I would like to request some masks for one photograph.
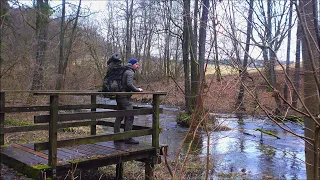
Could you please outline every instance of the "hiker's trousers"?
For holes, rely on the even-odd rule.
[[[127,116],[125,117],[116,117],[115,123],[114,126],[114,133],[116,133],[120,132],[120,129],[121,123],[123,119],[125,120],[124,122],[125,128],[124,126],[124,131],[130,131],[132,130],[134,117],[132,116]],[[132,110],[133,108],[132,104],[130,100],[130,97],[126,96],[116,96],[117,108],[119,110]]]

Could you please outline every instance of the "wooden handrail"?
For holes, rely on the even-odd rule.
[[[58,122],[68,121],[79,120],[91,119],[94,118],[99,119],[103,118],[120,117],[126,116],[145,115],[154,113],[152,108],[139,108],[141,109],[127,110],[110,111],[92,112],[83,112],[75,113],[59,114],[58,117]],[[34,116],[34,123],[48,123],[50,118],[50,115],[41,115],[37,116]]]
[[[4,133],[4,134],[8,133],[23,132],[36,131],[43,130],[47,130],[49,129],[49,125],[47,124],[42,125],[36,124],[35,125],[23,126],[14,126],[10,127],[0,128],[0,131]],[[86,120],[88,121],[83,121],[79,122],[79,121],[74,122],[62,123],[58,123],[58,129],[61,129],[71,127],[76,127],[92,125],[100,125],[104,126],[113,127],[114,125],[114,123],[112,122],[101,120],[93,122]],[[149,127],[134,125],[133,126],[133,130],[135,130],[148,129]],[[124,128],[124,124],[121,124],[121,128]]]
[[[39,91],[32,93],[35,95],[78,95],[76,96],[85,95],[120,95],[127,95],[142,94],[159,95],[165,95],[168,93],[159,91],[157,92],[147,92],[149,91],[141,92],[106,92],[88,91],[57,91],[59,92],[53,91]]]
[[[160,96],[168,94],[165,92],[108,92],[86,91],[52,91],[50,90],[46,91],[0,91],[0,146],[4,144],[4,133],[40,130],[49,130],[49,142],[35,143],[35,150],[48,150],[48,165],[52,167],[52,175],[55,176],[57,164],[57,148],[76,145],[87,144],[105,141],[124,139],[128,138],[148,135],[152,135],[152,147],[155,148],[157,155],[160,155],[159,135],[160,131],[159,122],[159,114],[163,111],[160,107]],[[102,135],[96,135],[96,125],[114,126],[114,123],[100,120],[98,119],[113,117],[118,117],[140,115],[145,115],[148,114],[152,114],[152,127],[133,126],[133,130],[121,133]],[[132,110],[116,110],[118,106],[114,105],[96,104],[96,97],[99,95],[132,95],[134,94],[149,94],[153,96],[152,108],[140,107],[136,107]],[[5,107],[5,92],[12,93],[33,93],[33,95],[39,95],[50,96],[50,106]],[[35,116],[35,123],[50,123],[46,125],[40,125],[16,127],[10,127],[4,128],[4,113],[31,112],[35,112],[37,111],[48,111],[50,115],[45,115]],[[91,128],[91,136],[57,141],[57,130],[61,128],[84,126],[88,126],[89,124]],[[60,95],[85,96],[91,96],[91,104],[77,105],[59,105],[58,101]],[[75,110],[77,109],[89,109],[89,112],[82,112],[63,114],[59,114],[59,110]],[[111,109],[115,111],[102,111],[97,112],[97,108]],[[81,120],[76,122],[68,122],[66,121]]]
[[[58,109],[61,110],[72,110],[89,109],[96,108],[107,109],[111,109],[116,110],[118,106],[114,105],[102,104],[85,104],[83,105],[62,105],[58,106]],[[49,107],[51,106],[26,106],[20,107],[22,106],[17,107],[14,106],[10,107],[4,107],[4,112],[7,113],[11,113],[28,112],[47,111],[49,111]],[[144,108],[144,107],[133,106],[134,109],[139,109]]]

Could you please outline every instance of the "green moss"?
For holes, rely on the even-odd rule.
[[[75,132],[75,128],[71,127],[66,127],[68,128],[63,128],[63,132]]]
[[[32,178],[33,179],[39,179],[39,173],[42,172],[38,169],[36,169],[32,167],[22,163],[14,160],[10,160],[5,157],[4,158],[4,164],[5,164],[17,171],[27,176]]]
[[[33,126],[36,124],[32,123],[31,123],[19,120],[12,120],[8,119],[10,120],[5,120],[4,123],[5,125],[20,126]]]
[[[41,170],[45,169],[49,169],[52,167],[46,164],[39,164],[41,165],[32,166],[33,168]]]
[[[231,173],[218,173],[217,176],[221,178],[226,178],[231,179],[241,177],[241,175],[240,174],[229,172]]]
[[[191,115],[187,114],[189,113],[184,112],[180,114],[177,118],[177,124],[178,124],[184,127],[189,127],[191,123],[192,117],[191,119]]]

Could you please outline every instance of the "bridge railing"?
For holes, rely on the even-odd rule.
[[[37,151],[44,150],[48,150],[48,164],[54,168],[57,166],[57,148],[107,141],[116,140],[148,135],[152,135],[152,145],[159,154],[159,135],[160,131],[159,124],[159,115],[161,111],[159,107],[160,102],[159,101],[160,96],[167,94],[164,92],[119,92],[113,93],[85,91],[38,91],[30,92],[37,96],[50,96],[50,101],[48,106],[31,106],[9,107],[5,107],[5,91],[0,93],[0,145],[4,145],[4,137],[5,133],[23,132],[41,130],[48,130],[49,136],[49,142],[34,143],[34,149]],[[152,127],[136,126],[135,124],[132,131],[110,134],[106,134],[96,135],[96,125],[110,126],[114,126],[114,123],[109,121],[99,120],[104,118],[143,115],[147,115],[148,114],[152,114]],[[135,94],[149,94],[153,96],[152,108],[136,107],[132,110],[117,110],[116,105],[98,104],[96,103],[98,95],[132,95]],[[34,116],[34,125],[11,127],[4,127],[5,113],[36,112],[38,111],[48,111],[49,115],[40,115]],[[80,137],[69,139],[57,140],[58,129],[72,127],[78,127],[81,126],[90,126],[91,136]],[[59,105],[59,96],[91,96],[91,104],[71,105]],[[76,110],[79,109],[89,109],[92,111],[85,112],[59,113],[59,110]],[[97,111],[98,108],[107,109],[112,111]]]

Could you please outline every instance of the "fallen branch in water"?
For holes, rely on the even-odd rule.
[[[260,131],[262,133],[275,137],[278,139],[282,139],[281,138],[277,136],[273,133],[272,132],[263,130],[259,128],[255,129],[255,131]]]

